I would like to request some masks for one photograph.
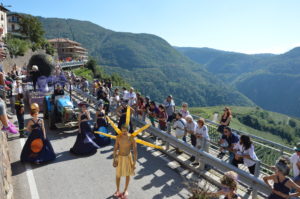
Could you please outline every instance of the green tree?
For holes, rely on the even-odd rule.
[[[44,31],[41,23],[36,17],[29,15],[22,15],[20,22],[21,32],[23,34],[27,36],[30,40],[31,41],[35,43],[39,43],[43,42],[44,38]]]
[[[95,73],[97,65],[97,61],[93,58],[91,56],[85,66],[87,68],[93,71],[93,73]]]
[[[5,40],[5,42],[10,53],[11,57],[16,56],[23,56],[27,50],[28,50],[30,45],[28,41],[19,39],[17,38],[7,37]]]

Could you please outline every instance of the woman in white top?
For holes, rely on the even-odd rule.
[[[196,146],[196,140],[197,140],[195,135],[195,131],[197,126],[197,123],[194,121],[192,116],[191,115],[187,115],[189,116],[185,116],[187,117],[185,118],[187,123],[186,124],[185,132],[184,141],[186,140],[185,138],[186,134],[190,134],[191,142],[191,143],[195,148]],[[195,157],[193,155],[190,159],[191,162],[194,162],[195,161]]]
[[[237,167],[238,167],[238,164],[243,164],[248,167],[250,173],[254,175],[256,162],[258,159],[254,150],[254,146],[251,141],[249,136],[245,135],[243,135],[240,137],[240,141],[239,143],[235,145],[234,149],[235,153],[235,157],[231,163],[233,165]]]
[[[191,115],[190,114],[188,110],[188,104],[184,102],[183,104],[182,102],[182,108],[179,112],[181,113],[183,118],[185,119],[187,115]]]
[[[185,133],[185,130],[186,120],[183,118],[181,113],[177,113],[176,116],[176,121],[174,123],[173,127],[175,130],[176,137],[179,139],[182,139]]]
[[[204,118],[203,120],[202,118],[197,121],[197,126],[195,131],[195,135],[197,139],[197,143],[196,146],[199,150],[201,147],[204,151],[208,152],[209,146],[209,140],[210,140],[208,132],[208,128],[205,124]],[[205,146],[202,146],[203,145]]]

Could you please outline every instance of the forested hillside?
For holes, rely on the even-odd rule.
[[[300,117],[300,95],[299,91],[300,85],[300,48],[295,48],[288,52],[280,55],[266,54],[249,55],[240,53],[228,52],[205,48],[175,48],[179,51],[193,60],[201,64],[209,71],[217,75],[220,79],[224,80],[229,84],[236,88],[258,105],[265,109],[290,115]]]
[[[214,75],[206,70],[203,66],[192,61],[188,58],[180,53],[161,38],[154,35],[146,34],[137,34],[116,32],[108,30],[90,22],[70,19],[46,18],[39,18],[44,27],[47,38],[66,37],[81,43],[89,50],[89,54],[97,59],[98,63],[103,66],[106,72],[111,73],[117,73],[124,77],[129,83],[145,94],[150,95],[153,100],[162,101],[167,95],[172,94],[175,98],[176,102],[188,101],[192,106],[208,106],[221,104],[238,105],[254,105],[251,101],[241,93],[226,85]]]

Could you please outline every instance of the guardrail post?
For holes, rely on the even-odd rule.
[[[206,153],[206,145],[208,144],[206,139],[204,138],[202,138],[201,141],[201,145],[200,149],[201,151],[205,151]],[[199,170],[202,171],[205,169],[205,163],[202,157],[200,156],[199,160],[198,160],[200,164],[199,166]]]
[[[257,161],[255,167],[255,169],[254,176],[258,178],[260,173],[260,168],[261,170],[260,166],[261,168],[260,163],[261,165],[260,161]]]
[[[256,199],[258,194],[257,187],[258,186],[254,183],[253,185],[252,196],[253,199]]]
[[[255,166],[255,170],[254,175],[255,177],[259,178],[261,164],[260,161],[257,161]],[[257,198],[258,193],[257,189],[257,185],[254,183],[252,187],[253,188],[252,193],[252,198]]]
[[[171,122],[167,122],[167,131],[165,131],[169,134],[171,134]],[[168,151],[170,147],[169,143],[167,141],[166,143],[166,150]]]

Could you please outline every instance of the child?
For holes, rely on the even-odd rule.
[[[23,93],[18,93],[16,102],[15,103],[15,109],[18,122],[19,126],[19,130],[20,138],[24,138],[24,106],[23,97]]]

